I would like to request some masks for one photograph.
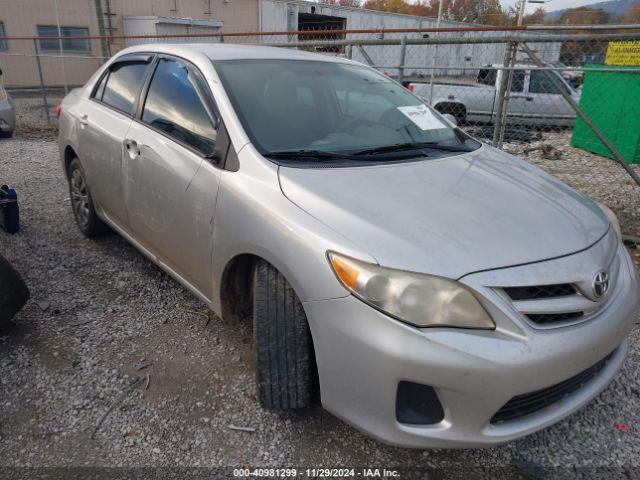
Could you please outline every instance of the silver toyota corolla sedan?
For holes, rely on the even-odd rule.
[[[344,59],[291,50],[246,45],[142,45],[119,52],[82,87],[67,95],[60,109],[60,153],[78,226],[90,238],[111,227],[210,306],[221,317],[252,318],[255,340],[257,393],[262,406],[269,409],[305,408],[319,395],[325,408],[363,431],[387,443],[411,447],[459,447],[495,445],[534,432],[570,414],[601,392],[621,367],[628,349],[627,335],[637,317],[638,287],[635,269],[622,243],[615,215],[522,159],[475,141],[397,83],[369,67]]]

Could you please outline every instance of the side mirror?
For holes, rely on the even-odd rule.
[[[449,114],[442,114],[442,117],[450,123],[453,127],[457,127],[458,125],[456,118],[453,115]]]

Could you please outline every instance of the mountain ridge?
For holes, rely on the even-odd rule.
[[[601,9],[609,13],[614,17],[620,16],[626,13],[630,6],[638,0],[609,0],[607,1],[597,1],[593,3],[585,5],[581,5],[581,7],[586,7],[597,9]],[[551,20],[556,20],[560,18],[565,11],[570,10],[574,8],[566,8],[547,12],[544,19]],[[581,8],[579,7],[573,7],[576,8]]]

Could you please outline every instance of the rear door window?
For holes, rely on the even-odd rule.
[[[109,74],[104,80],[105,84],[98,87],[95,97],[110,106],[130,115],[134,114],[134,108],[137,97],[142,87],[143,82],[148,63],[144,62],[128,62],[117,64],[111,68]],[[97,98],[100,93],[101,97]]]
[[[163,58],[159,62],[149,86],[142,114],[142,121],[177,141],[195,149],[205,155],[213,153],[217,132],[217,128],[213,104],[213,100],[209,97],[204,80],[194,67],[172,59]]]

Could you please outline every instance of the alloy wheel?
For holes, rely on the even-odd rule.
[[[86,182],[80,170],[76,169],[72,172],[70,184],[71,201],[74,214],[77,222],[83,227],[88,224],[90,211],[89,196],[87,189]]]

